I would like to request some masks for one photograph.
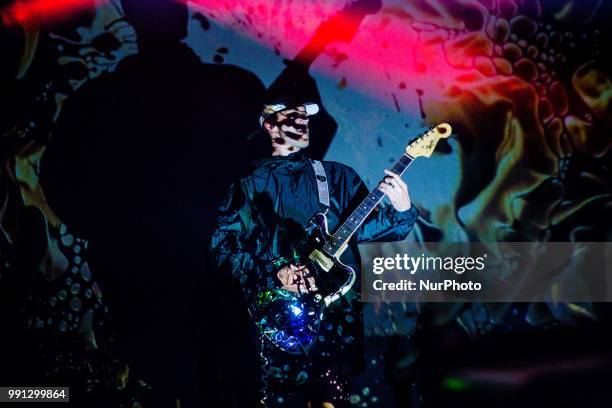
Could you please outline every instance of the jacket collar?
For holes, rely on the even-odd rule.
[[[255,167],[267,166],[271,168],[285,168],[288,170],[297,170],[302,168],[309,160],[303,150],[301,150],[286,156],[272,156],[259,160],[255,162]]]

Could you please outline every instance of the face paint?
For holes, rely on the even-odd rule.
[[[275,128],[271,133],[273,145],[279,146],[284,145],[287,152],[293,152],[297,150],[305,148],[309,146],[309,136],[308,117],[303,107],[299,107],[295,109],[290,109],[277,113],[268,123]]]
[[[304,120],[307,116],[303,113],[297,112],[293,112],[286,115],[285,114],[285,118],[278,121],[278,125],[281,130],[289,137],[297,140],[301,138],[304,134],[308,132],[308,124],[298,123],[298,120]]]
[[[309,138],[308,119],[304,107],[300,107],[295,110],[291,110],[279,113],[276,117],[276,126],[278,126],[280,136],[284,139],[285,143],[296,148],[306,148],[309,144]]]

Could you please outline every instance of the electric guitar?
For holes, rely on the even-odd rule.
[[[354,270],[341,262],[339,258],[347,247],[350,239],[357,230],[383,198],[385,194],[377,188],[369,194],[340,226],[331,235],[328,231],[326,214],[322,213],[315,213],[306,226],[302,238],[289,255],[273,260],[273,266],[277,270],[287,265],[305,265],[316,282],[316,290],[305,293],[295,293],[279,288],[259,293],[255,306],[250,311],[261,334],[281,349],[291,354],[307,354],[318,338],[319,327],[327,308],[346,294],[353,286],[357,278]],[[395,164],[391,171],[401,176],[416,157],[431,157],[439,139],[450,137],[451,125],[443,123],[432,128],[408,144],[403,155]]]

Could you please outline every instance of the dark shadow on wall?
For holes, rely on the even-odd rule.
[[[230,391],[228,383],[254,383],[256,361],[245,365],[253,346],[249,341],[245,314],[226,299],[233,297],[207,264],[206,251],[217,207],[231,181],[244,172],[251,160],[266,153],[267,146],[260,138],[249,143],[245,137],[257,129],[257,119],[267,90],[256,75],[239,67],[204,63],[180,40],[185,36],[187,10],[176,2],[156,0],[155,4],[132,1],[123,2],[127,17],[138,32],[140,53],[123,61],[115,73],[103,76],[85,85],[66,102],[42,162],[41,180],[51,207],[72,230],[90,241],[92,271],[101,285],[110,308],[119,354],[130,365],[135,377],[149,382],[153,387],[156,406],[173,406],[178,398],[185,407],[212,401],[225,407],[227,396],[242,394]],[[336,129],[334,120],[324,112],[313,123],[314,135],[321,134],[312,154],[321,158],[329,145]],[[314,80],[302,69],[291,64],[278,81],[294,82],[297,76],[304,91],[320,101]],[[226,381],[218,378],[219,364],[237,368],[225,371],[237,376]],[[228,337],[243,340],[231,343],[234,350],[228,350]]]

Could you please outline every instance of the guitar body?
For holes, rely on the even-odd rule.
[[[274,260],[273,264],[277,270],[289,264],[306,266],[317,282],[317,290],[306,293],[295,293],[279,288],[259,293],[256,308],[252,312],[256,324],[264,336],[281,349],[292,354],[307,354],[309,349],[316,343],[320,324],[324,316],[326,308],[350,290],[356,279],[356,273],[352,268],[340,262],[337,256],[331,256],[324,249],[326,243],[332,238],[327,227],[327,216],[322,213],[316,213],[306,225],[304,235],[291,254]]]

